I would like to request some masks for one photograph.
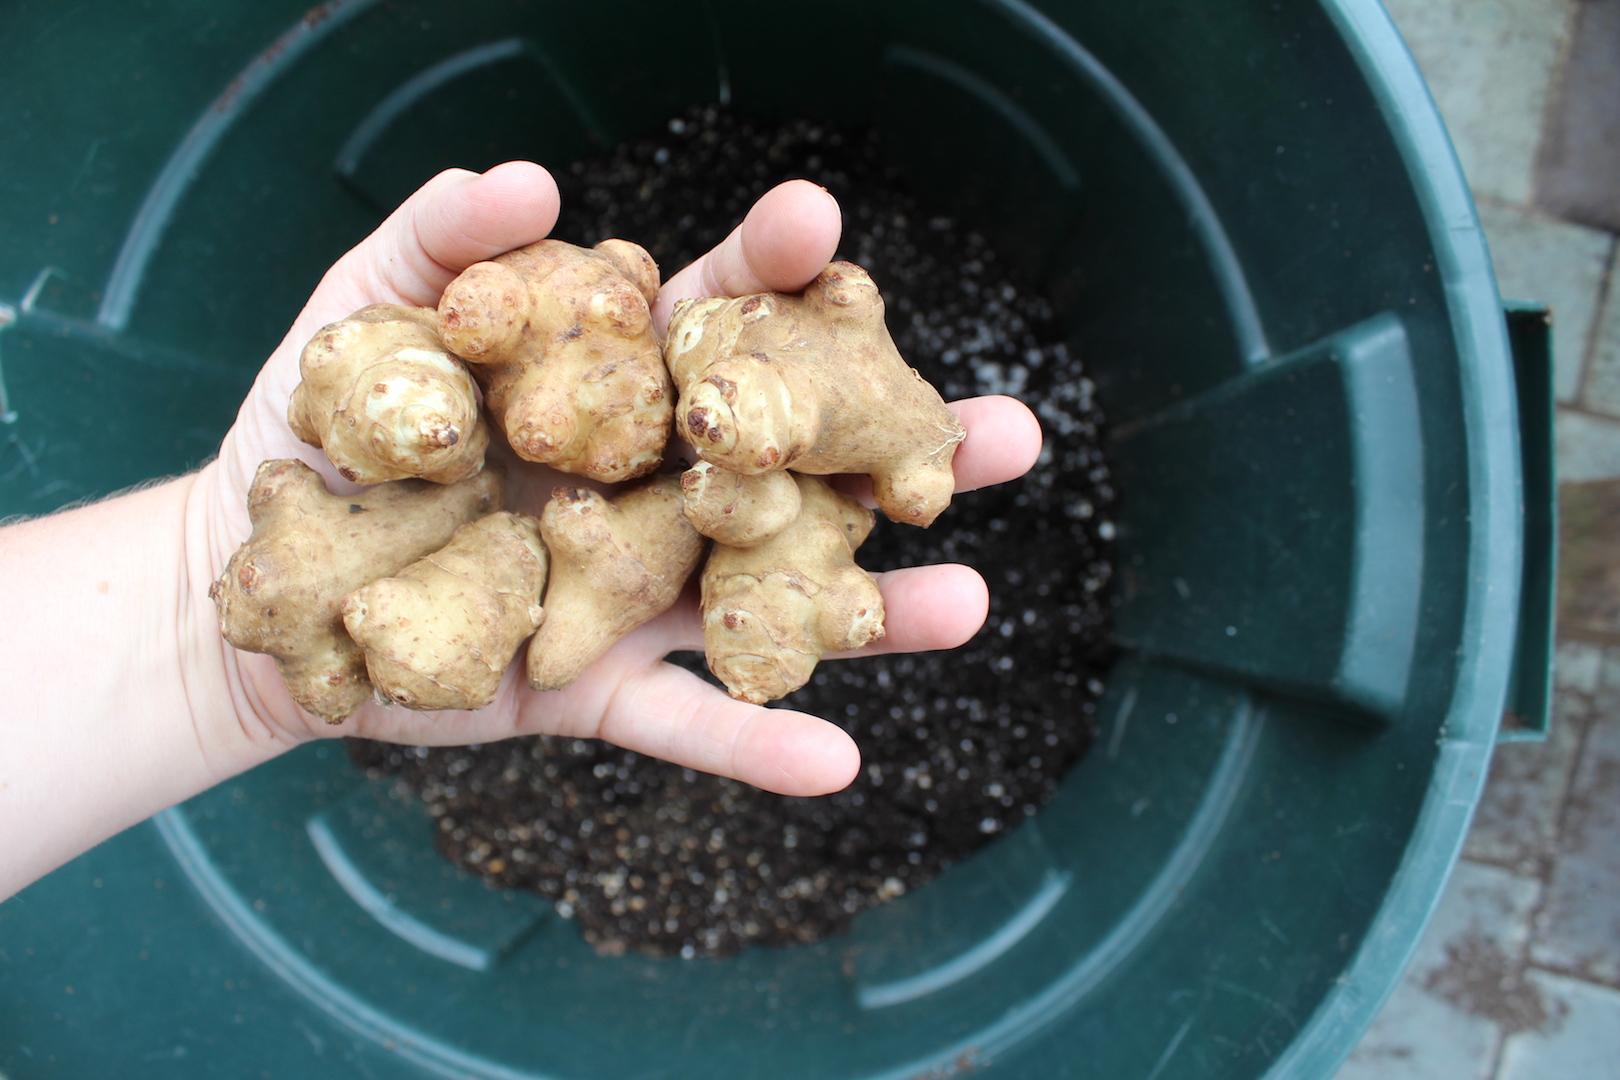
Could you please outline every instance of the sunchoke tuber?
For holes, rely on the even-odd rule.
[[[372,695],[363,653],[345,630],[338,606],[347,594],[381,577],[396,574],[417,559],[444,546],[458,526],[498,509],[504,493],[501,475],[491,468],[450,486],[412,479],[380,484],[352,497],[331,496],[318,473],[294,459],[263,462],[257,472],[247,500],[252,532],[208,591],[219,611],[223,636],[237,649],[273,655],[295,701],[309,711],[335,724]]]
[[[674,407],[672,389],[649,313],[659,285],[657,266],[642,248],[624,240],[607,240],[590,250],[555,240],[544,240],[466,269],[444,292],[438,310],[445,345],[472,365],[491,413],[520,457],[601,481],[617,482],[645,475],[659,467]]]
[[[688,520],[700,534],[732,547],[751,547],[771,537],[793,522],[801,512],[800,490],[789,472],[779,471],[750,475],[728,472],[708,462],[700,462],[680,476],[684,511]]]
[[[476,709],[492,703],[512,657],[542,622],[541,600],[547,575],[547,554],[540,540],[537,520],[527,515],[499,511],[458,528],[447,545],[396,574],[373,582],[348,595],[339,607],[350,636],[364,649],[369,679],[386,699],[413,709]]]
[[[873,577],[855,563],[853,554],[872,529],[875,516],[853,499],[839,493],[818,477],[794,474],[803,507],[793,523],[753,548],[739,549],[716,543],[701,577],[705,653],[709,667],[735,698],[759,704],[782,697],[806,684],[823,653],[855,649],[883,638],[885,613],[882,596]]]
[[[531,687],[540,690],[567,687],[620,638],[673,605],[702,554],[704,539],[690,527],[683,513],[678,479],[663,475],[620,494],[611,501],[591,490],[559,486],[540,515],[540,530],[552,558],[551,576],[544,601],[546,617],[529,646],[527,671]]]
[[[851,263],[834,261],[799,295],[771,293],[730,300],[714,298],[678,302],[666,338],[666,360],[678,388],[677,429],[702,458],[732,472],[752,474],[783,468],[810,474],[863,473],[871,476],[875,501],[892,520],[926,526],[948,505],[954,490],[953,456],[966,431],[936,392],[900,355],[884,325],[884,304],[869,274]]]
[[[475,474],[482,466],[489,436],[480,414],[477,391],[470,373],[440,342],[434,309],[376,304],[323,328],[306,346],[300,360],[302,379],[289,400],[288,420],[295,436],[323,450],[346,479],[368,485],[413,476],[450,484]]]

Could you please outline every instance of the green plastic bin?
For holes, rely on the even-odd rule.
[[[16,0],[0,34],[0,376],[0,514],[34,513],[194,465],[211,453],[254,374],[327,264],[437,168],[528,157],[557,166],[716,98],[749,112],[875,122],[920,189],[985,226],[1049,291],[1115,425],[1122,658],[1108,680],[1100,741],[1041,814],[927,887],[859,918],[846,937],[720,961],[598,957],[537,898],[489,892],[432,855],[427,818],[370,787],[335,745],[310,746],[128,831],[0,906],[0,1072],[9,1077],[908,1078],[1222,1078],[1331,1076],[1396,982],[1457,856],[1505,710],[1517,735],[1545,726],[1551,573],[1550,408],[1544,316],[1516,312],[1511,341],[1468,190],[1416,68],[1381,7],[1353,0],[873,0],[817,3],[356,0],[46,4]]]

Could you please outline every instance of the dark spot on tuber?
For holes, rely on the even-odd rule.
[[[756,295],[748,298],[741,307],[741,314],[746,315],[751,314],[757,310],[762,302],[762,298]]]
[[[339,473],[346,479],[352,482],[359,482],[359,474],[349,467],[344,466],[339,468]]]
[[[707,411],[701,408],[692,410],[687,416],[687,426],[693,437],[704,437],[713,443],[721,440],[723,433],[719,425],[710,425]]]
[[[249,561],[243,565],[238,574],[238,581],[242,590],[247,593],[252,593],[263,580],[263,574],[254,562]]]
[[[718,375],[710,375],[705,381],[717,388],[721,393],[725,401],[729,404],[735,404],[737,393],[737,384]]]
[[[771,360],[770,356],[763,352],[755,352],[751,354],[752,359],[762,364],[770,364]]]
[[[349,514],[354,515],[367,512],[367,508],[359,504],[349,504]],[[348,478],[353,479],[353,477]]]
[[[581,323],[576,323],[562,334],[559,339],[564,342],[569,342],[577,340],[585,334]]]

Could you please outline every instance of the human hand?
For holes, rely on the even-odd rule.
[[[702,647],[696,599],[690,589],[675,608],[630,634],[565,690],[538,693],[527,688],[520,653],[493,704],[475,712],[416,712],[369,703],[339,725],[329,725],[293,704],[271,657],[225,649],[236,716],[217,718],[218,738],[267,737],[280,741],[347,734],[420,745],[473,743],[541,733],[597,738],[699,770],[720,773],[783,794],[810,795],[836,790],[851,781],[859,764],[858,749],[843,730],[811,715],[744,704],[663,659],[671,652]],[[297,440],[286,423],[287,400],[299,381],[298,359],[304,345],[321,327],[373,302],[430,306],[464,267],[545,237],[559,210],[556,185],[540,166],[514,161],[479,175],[455,170],[436,176],[325,275],[284,340],[267,361],[223,445],[219,461],[200,475],[187,512],[202,517],[207,543],[206,573],[212,581],[250,531],[245,503],[255,470],[266,459],[296,457],[318,469],[334,491],[352,490],[318,450]],[[661,335],[675,301],[684,297],[800,290],[832,259],[842,223],[833,197],[810,183],[795,180],[765,194],[726,241],[664,283],[653,313]],[[982,578],[962,565],[909,568],[878,576],[888,614],[886,637],[873,652],[955,648],[977,632],[987,613],[988,595]],[[1040,449],[1040,430],[1029,410],[1011,398],[989,396],[952,404],[969,433],[954,459],[958,492],[1015,478],[1029,468]],[[506,454],[509,506],[536,515],[561,475]]]

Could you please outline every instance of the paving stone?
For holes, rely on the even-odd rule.
[[[1559,495],[1559,568],[1557,614],[1560,635],[1620,636],[1620,533],[1620,479],[1561,484]]]
[[[1476,192],[1516,205],[1529,203],[1542,121],[1551,94],[1554,75],[1572,19],[1573,0],[1387,0],[1386,5],[1416,58],[1444,118],[1469,181]]]
[[[1531,955],[1537,965],[1620,988],[1620,667],[1617,663],[1606,672],[1605,685],[1595,701],[1591,723],[1567,801],[1546,899],[1538,917]],[[1620,1054],[1616,1054],[1614,1075],[1620,1075]]]
[[[1561,481],[1580,482],[1620,477],[1620,420],[1580,412],[1570,409],[1560,409],[1556,418],[1557,472]]]
[[[1591,340],[1614,239],[1609,233],[1565,223],[1531,212],[1483,202],[1477,207],[1489,244],[1502,298],[1539,301],[1551,306],[1556,395],[1560,402],[1573,402],[1580,392],[1584,358]]]
[[[1540,1025],[1547,1014],[1540,996],[1519,979],[1540,883],[1497,868],[1463,861],[1458,866],[1401,984],[1335,1080],[1489,1080],[1502,1033]]]
[[[1608,664],[1620,662],[1620,654],[1612,658],[1606,655],[1606,650],[1600,645],[1578,640],[1563,640],[1558,642],[1554,660],[1555,692],[1572,691],[1590,695],[1598,690]]]
[[[1609,284],[1595,330],[1584,380],[1582,400],[1588,409],[1614,416],[1620,416],[1620,283],[1617,284],[1611,267]]]
[[[1587,0],[1579,5],[1568,51],[1559,76],[1541,142],[1534,190],[1537,205],[1563,219],[1620,232],[1620,0]]]
[[[1609,716],[1613,715],[1615,689],[1620,686],[1620,648],[1609,648],[1604,650],[1600,667],[1599,684],[1590,692],[1595,693],[1599,690],[1603,691],[1604,697],[1600,703],[1609,709]]]
[[[1552,974],[1530,970],[1525,979],[1545,1001],[1549,1016],[1548,1022],[1538,1029],[1514,1034],[1505,1040],[1497,1080],[1613,1080],[1620,1075],[1620,992]]]
[[[1539,877],[1551,872],[1553,850],[1557,840],[1559,824],[1591,706],[1588,698],[1578,693],[1560,692],[1555,695],[1548,739],[1540,743],[1506,743],[1496,747],[1487,781],[1464,847],[1464,858],[1493,864],[1526,876]]]

